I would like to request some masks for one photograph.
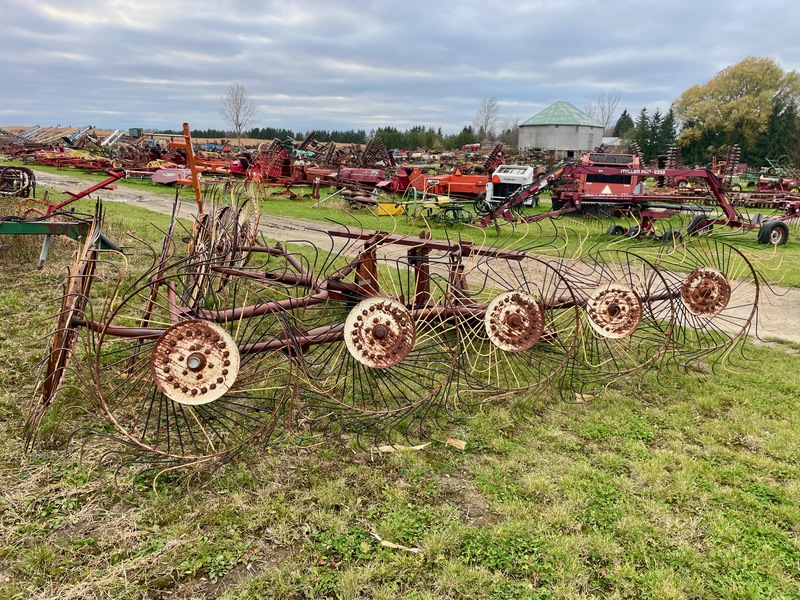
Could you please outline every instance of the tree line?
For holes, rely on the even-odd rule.
[[[260,128],[256,127],[246,131],[241,132],[243,138],[270,140],[274,139],[285,140],[303,140],[310,132],[295,131],[283,128],[267,127]],[[316,130],[314,139],[320,142],[355,143],[364,144],[368,138],[366,130],[353,130],[339,131]],[[238,137],[235,131],[231,131],[212,128],[206,129],[191,129],[192,138],[229,139],[234,139]],[[163,130],[159,133],[170,134],[176,134],[181,132],[170,130]]]
[[[426,148],[438,150],[455,150],[465,145],[479,142],[481,138],[471,125],[466,126],[457,134],[444,134],[441,128],[436,129],[418,125],[403,131],[391,126],[378,128],[370,131],[362,130],[315,130],[314,139],[319,142],[327,142],[365,144],[371,138],[379,137],[386,147],[392,149],[411,150],[419,148]],[[302,140],[310,133],[283,128],[267,127],[257,127],[242,132],[241,137],[249,139],[278,140]],[[237,139],[236,132],[212,128],[206,129],[191,129],[192,138],[225,139]],[[516,144],[516,128],[501,132],[511,146]],[[159,132],[166,134],[177,134],[181,132],[167,129]]]

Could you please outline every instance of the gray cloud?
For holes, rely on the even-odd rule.
[[[357,0],[312,1],[200,0],[72,0],[68,3],[52,0],[0,1],[0,124],[89,124],[110,128],[139,126],[179,128],[185,120],[197,128],[226,127],[218,112],[219,100],[231,82],[246,85],[258,107],[258,125],[284,127],[296,130],[431,126],[455,132],[472,120],[482,97],[497,97],[503,115],[526,119],[555,101],[564,100],[583,108],[604,91],[621,90],[621,107],[635,114],[643,107],[665,110],[685,89],[710,80],[719,70],[750,56],[773,57],[786,71],[799,69],[800,47],[794,42],[800,13],[796,3],[744,0],[654,3],[629,0],[536,0],[521,2],[494,0],[457,0],[388,2]]]

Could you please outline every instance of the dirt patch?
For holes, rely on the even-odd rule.
[[[437,479],[443,490],[447,499],[458,508],[461,520],[465,524],[472,526],[483,526],[494,522],[498,516],[492,509],[490,502],[485,498],[481,494],[467,477],[456,474],[457,475],[439,475]]]

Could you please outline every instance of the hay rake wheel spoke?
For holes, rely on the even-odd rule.
[[[231,267],[245,267],[251,258],[250,247],[255,243],[258,233],[258,225],[260,218],[257,197],[253,198],[249,197],[247,188],[243,185],[226,186],[219,194],[214,189],[209,200],[210,210],[196,221],[189,252],[199,252],[208,255],[215,265]]]
[[[743,253],[725,242],[708,238],[699,238],[662,252],[651,259],[663,275],[667,293],[673,297],[675,314],[674,357],[679,364],[687,364],[703,356],[724,348],[728,348],[745,339],[756,320],[760,290],[758,275],[752,264]]]
[[[587,262],[571,265],[567,272],[569,280],[579,299],[581,322],[579,330],[579,348],[565,371],[564,388],[579,395],[596,391],[615,381],[624,379],[644,369],[652,368],[663,360],[671,346],[675,319],[673,297],[665,292],[666,281],[660,270],[652,263],[632,251],[613,250],[594,254]]]
[[[26,443],[28,447],[35,441],[39,425],[43,416],[56,397],[62,386],[79,337],[78,321],[83,318],[86,310],[98,260],[98,250],[95,243],[100,231],[95,228],[90,232],[75,261],[64,285],[59,311],[56,316],[51,336],[49,352],[40,371],[35,393],[24,428]]]
[[[232,317],[226,309],[269,302],[248,280],[232,280],[217,293],[219,274],[207,272],[203,290],[196,289],[197,278],[179,269],[170,269],[169,273],[129,290],[103,315],[96,340],[93,375],[102,412],[124,442],[143,451],[182,461],[198,461],[222,457],[270,436],[291,403],[295,389],[295,372],[282,340],[284,328],[279,316],[271,314]],[[143,306],[150,310],[146,327],[140,327]],[[196,264],[183,262],[182,267],[196,268]],[[257,343],[264,347],[259,351],[251,351]]]
[[[449,388],[455,363],[455,327],[448,315],[447,262],[428,261],[427,289],[420,293],[414,262],[406,256],[398,259],[370,257],[358,262],[351,274],[351,265],[331,274],[325,280],[333,298],[324,303],[299,309],[288,314],[296,347],[300,349],[304,403],[309,419],[321,421],[325,425],[360,433],[371,432],[378,438],[395,430],[408,435],[409,424],[416,422],[426,414],[438,412]]]
[[[576,349],[578,321],[577,298],[556,266],[528,256],[519,261],[487,256],[467,272],[470,295],[469,302],[475,309],[473,314],[460,313],[459,326],[460,339],[459,366],[460,383],[475,391],[492,394],[530,389],[546,383],[558,376]]]

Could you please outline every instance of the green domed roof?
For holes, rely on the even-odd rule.
[[[603,128],[602,124],[568,102],[560,101],[553,104],[521,124],[521,126],[536,125],[577,125]]]

